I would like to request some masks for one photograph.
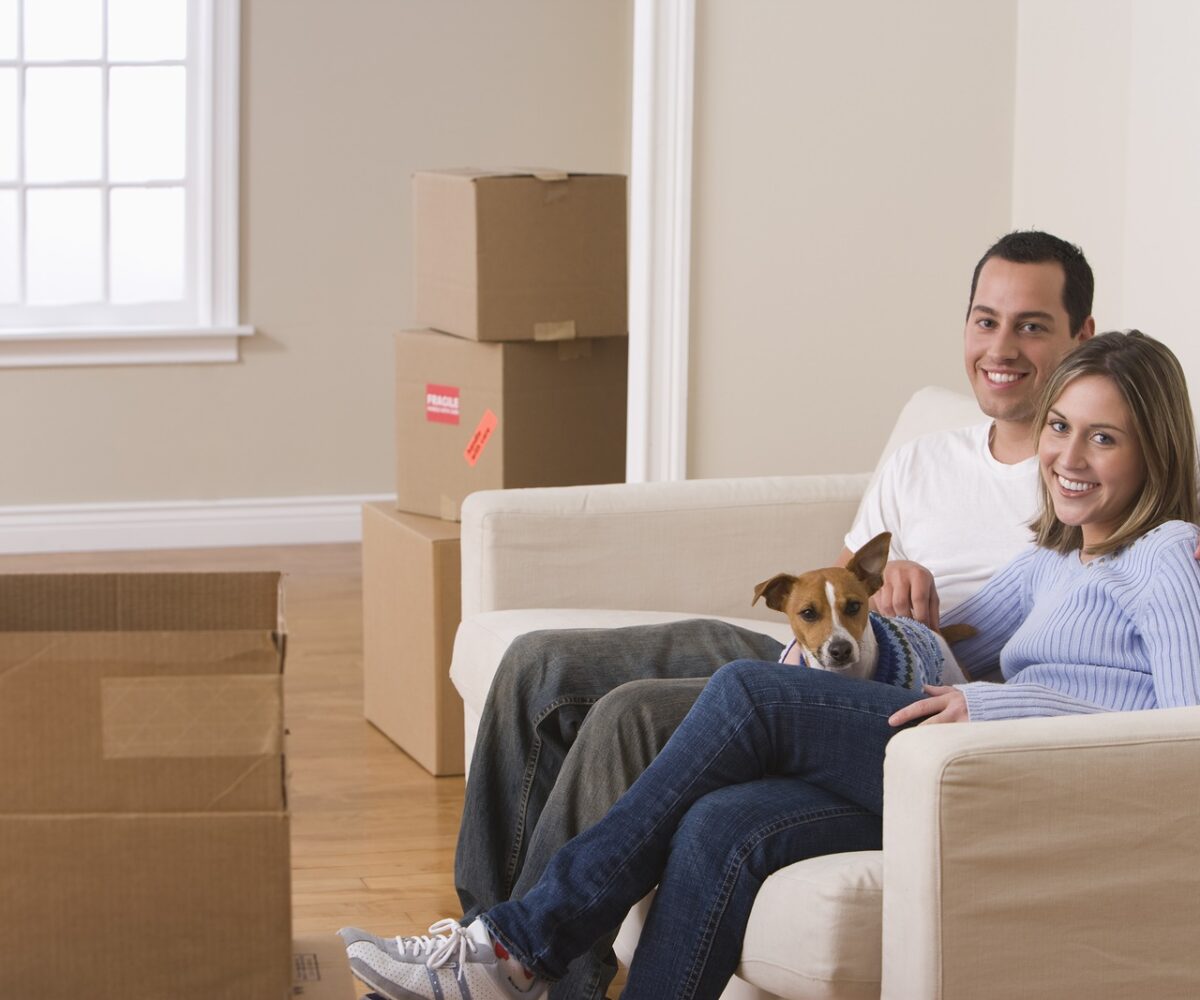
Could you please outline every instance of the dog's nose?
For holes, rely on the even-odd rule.
[[[831,640],[828,651],[829,655],[834,662],[840,665],[844,664],[849,661],[853,653],[853,647],[850,641],[843,638]]]

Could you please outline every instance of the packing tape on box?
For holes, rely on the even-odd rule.
[[[281,688],[279,675],[189,675],[169,677],[109,677],[101,681],[102,756],[106,759],[253,756],[277,753],[281,746]]]
[[[560,322],[549,322],[535,323],[533,328],[535,341],[557,341],[572,340],[577,337],[575,321],[562,321]]]

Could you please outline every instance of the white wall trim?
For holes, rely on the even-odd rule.
[[[180,363],[225,363],[239,361],[239,339],[254,335],[254,328],[247,326],[217,327],[191,327],[128,328],[80,328],[56,330],[31,329],[6,331],[0,337],[0,368],[17,368]]]
[[[695,46],[695,0],[635,0],[630,194],[629,377],[627,480],[632,482],[686,479],[693,105]]]
[[[241,17],[241,0],[202,0],[202,27],[199,40],[205,51],[201,64],[208,75],[201,90],[206,112],[202,117],[205,129],[198,153],[203,159],[201,166],[210,182],[202,187],[205,195],[200,206],[202,223],[205,227],[204,256],[199,263],[201,322],[217,327],[237,326],[239,306],[239,176]]]
[[[394,494],[350,496],[328,496],[201,501],[184,501],[0,507],[0,554],[103,551],[309,544],[361,541],[361,505],[367,502],[395,502]]]

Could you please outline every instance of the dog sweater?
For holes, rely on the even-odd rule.
[[[874,680],[911,690],[921,691],[925,684],[939,685],[942,680],[943,654],[933,631],[922,623],[907,617],[886,617],[871,611],[869,619],[878,643],[879,653]]]
[[[943,654],[934,634],[928,627],[910,618],[900,617],[889,618],[870,611],[869,622],[877,641],[878,656],[874,680],[906,689],[920,691],[925,684],[940,684],[942,676]],[[797,641],[793,639],[781,654],[779,663],[788,662],[789,654],[795,662]],[[798,662],[805,663],[802,653]]]

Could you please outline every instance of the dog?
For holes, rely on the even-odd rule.
[[[924,684],[957,683],[964,679],[947,645],[976,634],[970,625],[948,626],[941,634],[909,618],[889,618],[869,612],[869,598],[881,588],[892,535],[884,531],[859,549],[844,568],[832,567],[810,571],[799,576],[781,573],[755,586],[753,605],[762,597],[769,608],[786,614],[796,640],[786,651],[780,662],[792,662],[858,679],[874,679],[919,691]]]

